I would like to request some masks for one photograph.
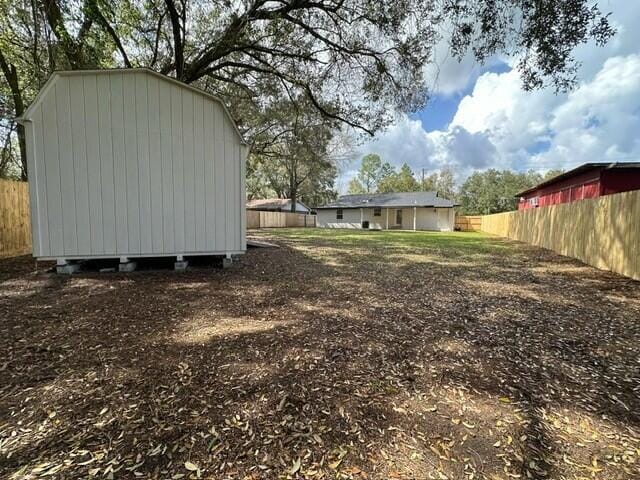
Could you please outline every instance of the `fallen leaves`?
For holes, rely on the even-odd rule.
[[[199,469],[197,465],[189,461],[186,461],[184,465],[185,469],[186,469],[189,471],[198,471]]]
[[[32,272],[30,265],[0,270],[0,371],[6,381],[0,382],[0,477],[19,479],[45,478],[272,479],[416,479],[555,478],[560,471],[567,478],[629,479],[637,475],[640,454],[638,357],[640,289],[634,282],[588,268],[560,268],[565,260],[547,252],[488,239],[478,248],[418,233],[390,245],[335,231],[331,235],[277,231],[282,248],[249,252],[239,267],[225,271],[195,269],[177,277],[173,272],[142,272],[132,275],[86,275],[68,278]]]

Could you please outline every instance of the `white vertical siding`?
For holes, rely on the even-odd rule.
[[[102,200],[102,173],[100,149],[99,120],[99,107],[96,75],[83,76],[83,87],[84,127],[86,151],[88,195],[88,214],[90,241],[89,252],[95,252],[104,253],[104,224]]]
[[[137,151],[136,155],[138,166],[138,197],[139,207],[138,214],[140,238],[139,244],[140,252],[153,252],[153,246],[152,242],[153,232],[151,206],[151,176],[149,152],[150,146],[149,123],[149,101],[147,95],[148,90],[147,81],[147,76],[137,72],[134,76],[135,86],[135,115],[137,127]]]
[[[214,173],[215,195],[214,205],[216,210],[226,210],[227,184],[224,177],[225,169],[225,147],[223,124],[221,108],[216,103],[209,106],[212,110],[214,125]],[[226,248],[226,239],[225,235],[226,225],[226,216],[215,215],[215,244]]]
[[[58,148],[58,131],[56,115],[56,102],[55,87],[51,93],[42,103],[42,119],[43,149],[46,154],[45,168],[46,176],[42,179],[46,184],[47,197],[39,200],[38,205],[46,202],[48,211],[49,237],[48,241],[50,254],[55,251],[64,254],[62,199],[60,179],[60,166]],[[38,157],[38,152],[36,152],[36,162]]]
[[[215,118],[213,109],[211,104],[207,102],[203,102],[203,119],[202,123],[203,127],[204,145],[205,169],[204,177],[205,181],[205,204],[206,234],[205,239],[208,244],[217,244],[216,235],[216,213],[217,185],[215,175],[215,161],[214,154],[216,141],[215,138]],[[213,157],[214,161],[210,161]]]
[[[138,157],[138,138],[143,138],[145,133],[142,129],[142,122],[136,119],[136,97],[135,74],[123,74],[122,78],[123,90],[124,148],[126,203],[126,225],[122,225],[123,236],[127,238],[129,253],[141,253],[140,230],[140,161]]]
[[[28,139],[26,143],[26,150],[28,171],[30,171],[37,168],[34,161],[35,143],[35,138],[33,134],[33,123],[29,123],[25,126],[26,138]],[[41,237],[39,228],[40,220],[40,215],[38,211],[35,215],[31,215],[31,226],[33,234],[32,247],[34,255],[41,253]],[[36,185],[32,185],[29,189],[29,198],[30,204],[37,204],[38,200],[38,193]]]
[[[174,236],[175,248],[178,251],[185,251],[185,204],[184,200],[185,194],[184,169],[183,147],[182,100],[182,89],[170,85],[171,119],[171,129],[172,153],[171,160],[173,179],[173,210],[174,216],[172,228]],[[180,158],[183,161],[175,161]]]
[[[128,219],[127,171],[125,145],[123,76],[122,72],[109,76],[111,94],[110,101],[111,139],[112,143],[115,207],[115,221],[116,241],[115,252],[130,252],[128,232],[127,233]],[[63,79],[58,83],[63,83]]]
[[[75,193],[76,217],[74,221],[77,239],[77,251],[84,253],[90,253],[91,249],[90,213],[89,204],[88,179],[87,150],[84,101],[84,83],[82,77],[71,77],[69,83],[70,93],[74,92],[79,94],[69,95],[70,106],[72,155],[74,169],[73,182]]]
[[[173,188],[174,180],[172,163],[172,148],[171,103],[171,85],[165,82],[159,81],[159,111],[161,147],[162,196],[163,200],[163,251],[176,251],[174,232],[175,227],[174,222],[174,197]]]
[[[161,100],[159,94],[159,79],[148,75],[147,80],[147,92],[149,147],[150,197],[151,235],[151,253],[162,253],[164,249],[164,206],[168,199],[164,198],[163,192],[165,183],[163,179],[163,169],[161,149],[160,108]]]
[[[145,71],[95,72],[60,74],[46,91],[30,115],[27,132],[34,243],[34,255],[40,257],[77,257],[239,252],[245,249],[244,197],[245,147],[221,104],[214,99]]]
[[[116,254],[117,250],[116,219],[116,205],[115,200],[116,196],[114,166],[114,141],[111,126],[111,83],[108,76],[97,75],[98,117],[99,152],[100,156],[99,160],[101,175],[101,195],[102,215],[104,254]],[[48,164],[49,160],[45,150],[44,155],[44,162]],[[86,103],[92,103],[87,96]],[[98,192],[91,192],[93,197]],[[56,218],[52,214],[51,219]],[[91,218],[92,224],[95,219]],[[52,251],[51,255],[55,255]]]
[[[240,185],[240,205],[239,203],[241,226],[240,224],[241,242],[241,249],[246,251],[246,232],[247,228],[246,221],[247,223],[246,206],[246,182],[241,182]],[[246,161],[249,151],[249,147],[244,145],[240,147],[240,178],[246,179]]]
[[[30,193],[30,205],[42,205],[36,212],[32,210],[31,214],[33,245],[33,251],[35,256],[47,255],[50,250],[49,243],[49,237],[46,181],[43,180],[35,184],[30,183],[29,189]],[[45,173],[45,165],[39,164],[35,161],[35,152],[39,151],[44,146],[42,123],[42,106],[36,110],[33,122],[26,125],[27,153],[28,169],[29,175],[39,176],[44,179]]]
[[[77,239],[76,223],[75,178],[72,139],[71,136],[72,128],[70,108],[69,82],[61,82],[55,87],[57,132],[58,136],[57,140],[59,167],[63,235],[63,250],[67,255],[78,250]]]
[[[206,198],[205,191],[206,187],[205,164],[204,148],[207,141],[204,137],[203,107],[204,101],[203,97],[199,95],[193,95],[193,138],[203,138],[202,142],[193,142],[194,152],[194,177],[195,181],[194,192],[195,205],[193,211],[194,217],[198,221],[194,221],[195,227],[195,237],[194,250],[205,249],[207,236],[206,233],[207,222],[206,207]]]
[[[195,197],[195,186],[196,182],[195,173],[194,143],[193,101],[194,94],[188,91],[183,91],[182,96],[182,136],[184,167],[183,171],[184,177],[184,206],[185,240],[184,249],[187,251],[196,251],[196,246]]]

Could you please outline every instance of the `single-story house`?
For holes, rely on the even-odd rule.
[[[586,199],[596,198],[607,195],[640,189],[640,162],[607,162],[586,163],[578,167],[547,180],[534,187],[521,192],[516,195],[518,199],[518,209],[522,210],[571,202]]]
[[[246,205],[247,210],[279,212],[291,212],[291,199],[285,198],[269,198],[267,199],[257,199],[249,200]],[[297,200],[296,205],[295,213],[308,214],[312,213],[311,209],[303,203]]]
[[[227,265],[232,256],[246,251],[245,166],[248,148],[228,110],[219,98],[146,68],[54,72],[20,120],[26,130],[28,171],[34,258],[57,260],[61,271],[72,271],[78,260],[98,258],[119,258],[122,271],[134,268],[136,257],[176,256],[176,268],[184,268],[184,256],[219,254]]]
[[[415,230],[453,231],[455,216],[454,208],[456,204],[452,201],[444,198],[438,197],[436,192],[412,192],[348,195],[339,197],[337,201],[317,208],[317,226],[323,228],[340,228],[379,229],[388,230],[392,229]]]

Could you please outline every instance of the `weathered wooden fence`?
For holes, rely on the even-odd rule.
[[[455,229],[463,231],[480,231],[482,222],[482,216],[472,216],[456,215],[455,220]]]
[[[296,227],[316,227],[316,216],[286,212],[272,212],[247,210],[247,229],[273,228]]]
[[[560,254],[576,258],[590,265],[640,280],[640,191],[632,191],[564,204],[512,212],[483,216],[481,230],[488,233],[510,238],[553,250]]]
[[[27,183],[0,179],[0,256],[9,256],[25,254],[31,252],[31,237],[29,207],[29,192]]]

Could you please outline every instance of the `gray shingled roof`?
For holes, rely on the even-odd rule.
[[[438,197],[436,192],[432,191],[424,192],[409,192],[348,195],[340,196],[336,201],[329,204],[317,207],[317,209],[330,209],[341,208],[346,209],[350,208],[373,207],[391,208],[404,207],[454,207],[456,204],[450,200],[444,198]]]

